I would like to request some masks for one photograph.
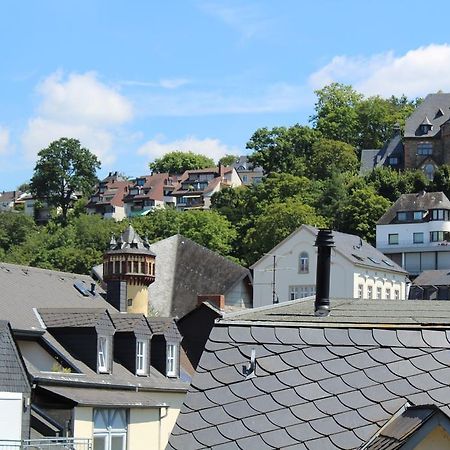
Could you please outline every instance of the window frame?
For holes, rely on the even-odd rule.
[[[136,375],[148,375],[148,339],[136,339]]]
[[[110,339],[106,336],[98,336],[97,351],[97,371],[100,373],[109,373],[110,369],[109,353],[110,351]],[[102,343],[104,343],[104,347],[102,349]]]
[[[129,412],[127,409],[119,408],[94,408],[93,411],[92,421],[93,425],[93,443],[96,438],[102,438],[104,443],[103,450],[112,450],[112,439],[118,437],[122,438],[122,450],[127,450],[127,439],[129,419]],[[113,428],[114,418],[117,413],[124,419],[123,427],[119,428]],[[96,417],[100,415],[106,426],[107,427],[96,427]]]
[[[413,243],[416,244],[423,244],[424,242],[424,233],[422,232],[413,232]],[[419,236],[421,236],[421,240],[417,240],[418,235]]]
[[[367,287],[367,298],[369,299],[373,299],[373,287],[374,286],[370,285],[368,286]]]
[[[166,376],[171,377],[176,377],[177,375],[178,368],[177,355],[177,344],[169,342],[166,345]],[[169,354],[171,353],[170,349],[173,349],[173,354]]]
[[[399,243],[399,234],[397,233],[389,233],[388,236],[388,245],[398,245]],[[395,237],[396,242],[393,242],[392,238],[393,238]]]
[[[364,299],[364,284],[359,284],[358,287],[358,299]]]
[[[304,251],[303,251],[299,254],[298,267],[298,273],[304,274],[309,273],[309,256],[308,252]]]

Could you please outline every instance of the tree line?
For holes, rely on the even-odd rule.
[[[93,265],[100,263],[111,235],[121,232],[130,221],[140,234],[153,242],[179,233],[248,267],[303,223],[318,226],[327,226],[339,231],[356,234],[373,243],[375,239],[375,223],[401,194],[429,190],[441,190],[450,195],[450,166],[439,167],[432,182],[420,171],[398,172],[389,168],[378,168],[364,177],[358,175],[360,151],[364,148],[381,148],[392,135],[397,126],[402,127],[421,99],[365,97],[350,86],[334,83],[316,92],[317,100],[309,125],[294,124],[288,127],[261,128],[255,131],[247,143],[250,162],[263,168],[265,176],[261,183],[247,187],[227,188],[213,195],[211,210],[178,212],[174,209],[159,209],[144,217],[135,218],[120,223],[85,214],[85,201],[78,201],[62,220],[57,214],[44,226],[37,226],[31,218],[15,213],[0,213],[0,260],[16,263],[88,274]],[[214,166],[214,161],[196,153],[174,151],[150,163],[151,171],[179,173],[185,170]],[[53,188],[45,189],[45,179],[55,179],[45,175],[51,154],[44,149],[40,155],[31,184],[32,191],[47,198],[55,190],[55,206],[68,190],[57,191],[61,184],[53,183]],[[87,185],[75,180],[79,174],[73,164],[63,165],[58,161],[59,176],[70,187],[69,174],[75,177],[73,184],[87,194]],[[227,165],[236,159],[236,155],[228,155],[220,162]],[[90,167],[98,168],[99,161],[92,158]],[[92,174],[87,168],[89,164],[83,168],[90,178]],[[37,179],[44,184],[38,188]],[[62,149],[53,145],[53,151]]]

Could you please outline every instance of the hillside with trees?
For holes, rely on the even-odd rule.
[[[265,177],[261,183],[247,187],[227,188],[213,195],[211,210],[179,212],[173,209],[159,209],[144,217],[135,218],[119,223],[84,214],[83,201],[78,202],[62,221],[55,215],[48,224],[38,226],[30,218],[15,212],[0,214],[0,260],[16,263],[88,274],[92,266],[101,262],[103,252],[107,247],[111,234],[121,232],[130,221],[137,231],[152,242],[180,233],[205,246],[245,265],[250,265],[303,223],[318,226],[328,226],[340,231],[356,234],[373,243],[375,236],[375,223],[400,194],[428,190],[441,190],[450,195],[450,167],[443,166],[437,170],[433,181],[429,181],[421,171],[398,172],[389,168],[379,168],[364,177],[358,176],[360,151],[364,148],[380,148],[392,135],[397,124],[403,128],[406,119],[421,100],[393,97],[386,99],[377,96],[366,98],[350,86],[334,83],[316,92],[317,100],[310,124],[257,129],[250,137],[247,146],[250,161],[264,169]],[[214,160],[191,153],[173,152],[150,163],[150,167],[154,172],[177,171],[214,165]],[[220,162],[229,163],[236,156],[228,155]],[[38,186],[35,177],[31,186]]]

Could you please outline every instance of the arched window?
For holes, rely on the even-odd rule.
[[[425,174],[429,180],[433,180],[435,168],[434,168],[433,164],[426,164],[423,169]]]
[[[301,252],[299,258],[299,265],[298,272],[301,273],[308,273],[309,271],[309,256],[307,252]]]

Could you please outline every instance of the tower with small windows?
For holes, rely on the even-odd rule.
[[[107,285],[107,301],[121,312],[136,313],[147,315],[149,310],[148,300],[148,286],[155,281],[155,254],[151,252],[149,243],[138,235],[131,225],[117,238],[112,237],[110,243],[109,248],[105,253],[103,259],[103,276],[104,280]]]

